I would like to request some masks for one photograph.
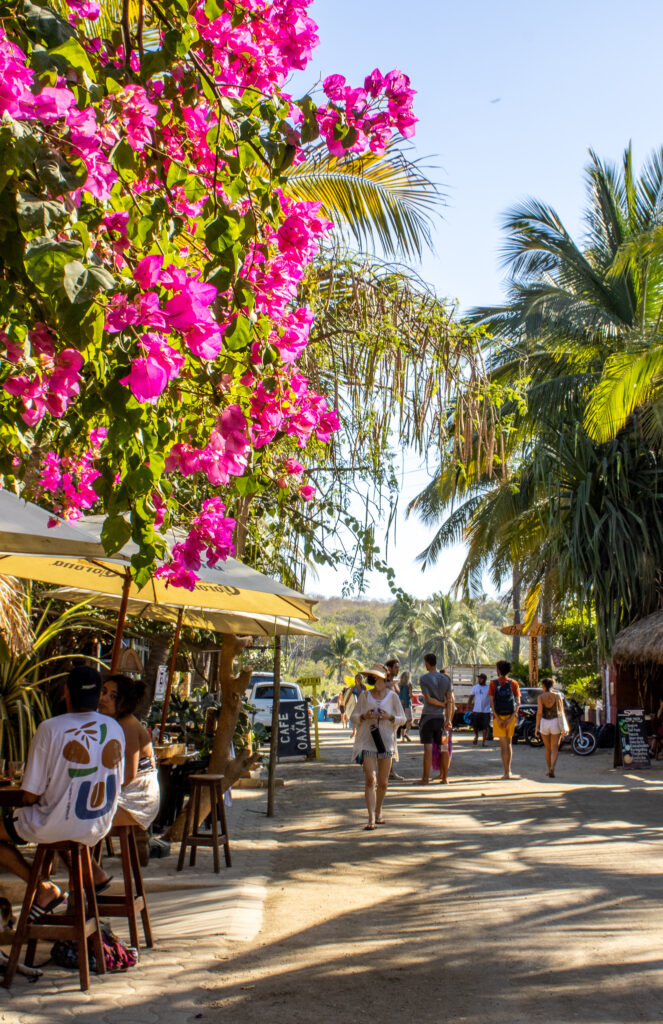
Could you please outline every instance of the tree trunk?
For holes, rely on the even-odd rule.
[[[259,757],[248,748],[235,752],[235,758],[231,757],[231,748],[241,706],[242,697],[250,682],[253,669],[246,669],[236,676],[232,675],[234,660],[241,651],[252,643],[252,637],[242,638],[223,634],[219,671],[222,703],[214,738],[208,770],[210,774],[224,774],[223,790],[229,789],[244,773],[259,764]],[[169,830],[167,838],[171,840],[180,840],[183,832],[186,811],[185,807]],[[201,793],[199,824],[206,818],[210,811],[209,796]]]
[[[546,624],[549,628],[548,634],[541,637],[540,645],[541,659],[541,667],[544,672],[552,672],[551,645],[551,637],[550,633],[552,626],[552,586],[549,580],[549,575],[546,574],[542,590],[541,611],[541,621]]]
[[[512,572],[512,592],[513,614],[513,623],[516,625],[521,623],[521,612],[520,608],[521,592],[521,581],[518,567],[514,566]],[[520,660],[520,654],[521,636],[512,636],[511,661],[515,662]]]
[[[164,635],[155,637],[151,641],[150,651],[142,678],[145,685],[145,692],[141,701],[134,712],[135,716],[140,719],[145,717],[154,699],[158,670],[161,665],[167,664],[170,645],[170,638]]]

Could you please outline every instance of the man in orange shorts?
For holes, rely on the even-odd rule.
[[[511,664],[506,661],[499,661],[496,666],[498,674],[498,678],[491,681],[489,689],[490,704],[493,717],[493,736],[499,739],[504,770],[503,779],[511,779],[512,741],[518,715],[518,710],[521,699],[520,689],[518,683],[507,676],[511,669]]]

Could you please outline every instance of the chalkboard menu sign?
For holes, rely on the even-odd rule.
[[[279,703],[278,724],[278,745],[277,754],[278,758],[300,756],[307,757],[311,755],[311,748],[308,711],[306,701],[284,701]]]
[[[617,732],[622,764],[627,767],[636,768],[650,767],[650,755],[644,709],[629,709],[618,712],[617,721]]]

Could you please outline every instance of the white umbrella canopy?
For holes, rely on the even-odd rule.
[[[92,536],[86,531],[64,522],[36,505],[25,501],[7,490],[0,490],[0,553],[11,554],[55,556],[74,556],[94,558],[106,557],[98,536]]]

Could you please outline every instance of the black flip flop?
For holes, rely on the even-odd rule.
[[[96,895],[98,896],[104,893],[110,886],[114,876],[108,876],[108,878],[102,882],[94,885]]]
[[[42,907],[36,904],[32,906],[28,916],[28,921],[33,922],[38,922],[45,916],[52,914],[60,906],[65,903],[69,896],[69,892],[64,892],[57,897],[51,900],[46,906]]]
[[[375,830],[376,826],[374,823],[368,823],[364,828],[364,830]]]

